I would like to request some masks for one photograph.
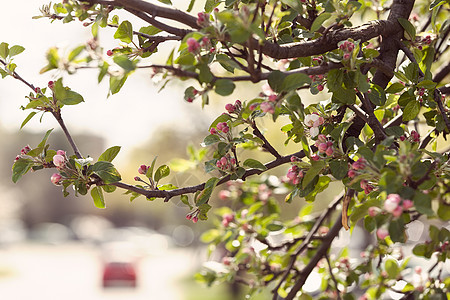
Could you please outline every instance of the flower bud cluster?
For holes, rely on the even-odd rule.
[[[347,174],[350,178],[353,178],[358,175],[359,172],[358,171],[364,170],[367,166],[367,162],[364,158],[363,156],[356,161],[352,163],[349,170]]]
[[[367,180],[364,179],[360,181],[360,187],[364,190],[365,194],[368,194],[374,190],[374,186],[367,181]]]
[[[258,104],[257,103],[253,104],[248,108],[252,110],[256,109],[259,104],[260,110],[264,112],[273,114],[275,111],[275,106],[278,99],[277,95],[272,89],[268,83],[266,83],[260,88],[262,88],[262,92],[260,93],[260,97],[264,97],[268,100]]]
[[[192,53],[198,53],[201,47],[200,43],[197,40],[197,39],[191,37],[186,40],[186,43],[188,47],[188,51]]]
[[[234,221],[235,216],[234,213],[227,213],[222,216],[222,224],[224,227],[228,227],[231,222]]]
[[[221,133],[219,132],[222,132],[226,134],[231,130],[226,122],[221,122],[217,124],[215,128],[214,127],[210,129],[210,134],[217,135]]]
[[[223,171],[233,171],[236,165],[236,159],[231,157],[231,155],[230,154],[226,154],[226,155],[220,158],[216,163],[217,168]]]
[[[316,82],[320,82],[319,83],[317,86],[318,91],[322,91],[324,88],[323,82],[325,77],[323,76],[325,75],[309,75],[310,80],[311,78],[312,83]]]
[[[417,131],[413,130],[412,130],[409,137],[409,141],[413,143],[419,143],[420,141],[420,135]],[[402,136],[400,136],[400,140],[403,141],[404,141],[408,138],[404,135]]]
[[[396,218],[400,217],[403,212],[413,207],[413,205],[414,205],[412,201],[408,199],[403,199],[397,194],[389,194],[386,199],[383,206],[384,210],[388,213],[390,213]]]
[[[315,144],[318,148],[318,152],[321,154],[325,154],[325,155],[330,157],[333,156],[333,155],[335,151],[334,145],[332,141],[328,140],[326,136],[322,134],[318,134],[318,139]]]
[[[286,175],[286,176],[289,181],[290,182],[295,185],[299,184],[304,175],[303,170],[298,167],[297,165],[293,165],[288,171]]]
[[[320,114],[317,113],[313,113],[305,116],[304,122],[306,126],[310,128],[309,130],[311,137],[316,137],[318,134],[319,136],[320,131],[319,127],[325,122],[324,118],[318,115]]]
[[[242,108],[242,104],[240,100],[236,100],[234,105],[230,103],[227,104],[226,103],[225,108],[229,114],[239,114]]]
[[[187,214],[186,217],[187,220],[191,220],[193,223],[197,223],[198,221],[199,210],[197,209]]]
[[[197,21],[197,25],[199,25],[201,27],[205,27],[209,26],[210,22],[210,15],[208,13],[204,12],[200,12],[196,15],[198,16]]]
[[[389,232],[387,228],[382,227],[377,229],[376,234],[379,239],[384,240],[388,235],[389,237]]]
[[[355,48],[355,44],[353,42],[349,41],[346,41],[341,44],[340,43],[339,49],[343,51],[344,54],[343,57],[344,60],[350,60],[352,53]]]

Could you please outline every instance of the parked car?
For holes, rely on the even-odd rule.
[[[131,262],[126,262],[112,261],[104,264],[103,269],[103,280],[102,278],[103,287],[107,288],[108,287],[136,287],[137,283],[136,269],[135,264]]]

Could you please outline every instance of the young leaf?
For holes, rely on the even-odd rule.
[[[210,178],[205,184],[205,187],[202,192],[200,192],[196,200],[196,206],[198,206],[198,207],[206,203],[209,199],[211,195],[213,190],[219,181],[219,178],[213,177],[214,178]]]
[[[267,168],[265,165],[258,161],[254,159],[250,159],[245,160],[243,164],[244,166],[256,169],[263,170],[263,171],[268,169]]]
[[[233,93],[233,92],[235,88],[235,84],[231,80],[227,79],[220,79],[215,82],[215,89],[214,89],[216,93],[222,96],[227,96]]]
[[[406,39],[411,40],[409,41],[414,41],[416,36],[416,30],[414,26],[406,19],[402,18],[398,18],[398,21],[403,28],[404,28],[405,32],[404,34]]]
[[[104,151],[99,158],[98,161],[106,161],[110,162],[116,157],[119,152],[121,148],[120,146],[113,146]]]
[[[31,112],[25,119],[22,123],[20,127],[21,130],[26,124],[37,112]]]
[[[151,178],[153,178],[153,172],[154,168],[157,158],[157,157],[156,155],[152,162],[150,167],[148,169],[146,173],[146,177]]]
[[[37,148],[41,147],[42,149],[45,145],[49,136],[53,130],[53,128],[49,130],[48,130],[44,136],[44,137],[37,147]]]
[[[105,184],[108,184],[120,181],[121,180],[121,176],[120,175],[111,162],[105,161],[98,161],[92,166],[92,170],[95,174],[99,176]]]
[[[156,183],[160,181],[160,179],[164,178],[165,177],[169,176],[170,172],[170,168],[166,165],[162,165],[157,169],[155,173],[154,180]]]
[[[16,45],[12,46],[9,50],[9,56],[11,57],[17,55],[21,53],[25,50],[25,48],[19,45]]]
[[[131,43],[133,37],[133,33],[132,24],[128,21],[123,21],[119,26],[115,34],[114,33],[114,38],[118,39],[125,43]]]
[[[6,59],[9,54],[8,43],[2,42],[0,45],[0,57],[4,59]]]
[[[91,191],[91,195],[94,201],[94,205],[98,208],[102,208],[101,209],[105,208],[105,205],[103,193],[101,188],[97,186],[98,187],[94,187]]]
[[[12,177],[12,181],[15,183],[25,174],[30,170],[33,163],[31,160],[21,158],[15,162],[12,169],[13,174]]]
[[[323,23],[324,22],[331,17],[331,13],[322,13],[316,18],[311,26],[311,32],[315,32],[316,31],[320,28]]]
[[[404,110],[402,118],[404,122],[409,121],[414,119],[418,114],[420,110],[420,103],[417,101],[409,101]]]

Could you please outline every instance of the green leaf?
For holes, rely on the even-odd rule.
[[[199,81],[202,83],[208,83],[212,81],[213,79],[213,75],[210,70],[209,66],[207,64],[203,63],[198,66],[199,72]]]
[[[82,96],[76,92],[69,90],[65,92],[65,98],[61,99],[58,99],[59,101],[65,105],[75,105],[85,101],[84,100]]]
[[[112,162],[112,161],[118,154],[121,148],[120,146],[113,146],[104,151],[100,156],[98,160],[99,161],[105,161]]]
[[[113,61],[122,68],[126,71],[129,72],[135,70],[136,66],[135,65],[127,56],[128,55],[116,55],[118,56],[114,56]]]
[[[396,278],[396,277],[400,271],[400,270],[396,261],[392,259],[387,259],[385,263],[385,267],[386,271],[387,272],[390,279],[392,279]]]
[[[416,36],[416,30],[414,26],[406,19],[402,18],[398,18],[398,21],[405,30],[405,38],[411,41],[414,41]]]
[[[147,26],[145,27],[141,27],[139,31],[139,32],[152,36],[162,31],[154,26]]]
[[[107,193],[111,193],[115,191],[116,190],[116,186],[110,185],[103,185],[101,186],[103,190]]]
[[[418,212],[422,214],[426,214],[426,215],[430,216],[434,215],[434,212],[431,207],[431,199],[430,195],[421,193],[422,192],[417,192],[414,197],[413,199],[414,205]]]
[[[189,2],[189,6],[187,10],[185,11],[190,12],[191,12],[192,8],[194,7],[195,1],[196,0],[192,0]]]
[[[402,242],[402,243],[406,241],[406,235],[404,229],[404,224],[403,220],[400,218],[396,220],[392,220],[389,225],[389,235],[392,241],[395,242]]]
[[[8,43],[2,42],[0,45],[0,57],[4,59],[6,59],[9,54]]]
[[[56,99],[61,103],[65,105],[75,105],[80,103],[84,101],[83,97],[79,94],[63,86],[62,79],[63,78],[59,78],[55,83],[54,88],[54,94]]]
[[[398,82],[392,84],[387,88],[386,93],[394,94],[399,92],[403,90],[405,87],[404,85]]]
[[[127,79],[128,76],[126,75],[118,77],[114,76],[111,76],[110,79],[110,90],[112,94],[114,94],[118,93],[124,84]]]
[[[198,207],[206,203],[209,199],[214,189],[219,181],[219,178],[213,177],[212,176],[205,184],[205,188],[199,194],[196,200],[196,206],[198,206]]]
[[[330,91],[333,92],[341,88],[342,86],[344,74],[342,70],[340,69],[333,69],[328,72],[327,79],[327,86]]]
[[[420,108],[420,103],[417,101],[410,101],[406,106],[404,109],[402,118],[404,122],[412,120],[419,114]]]
[[[38,148],[43,148],[45,145],[47,141],[49,136],[53,130],[53,128],[51,129],[49,129],[44,136],[44,137],[41,141],[37,147]]]
[[[268,224],[266,227],[267,230],[272,231],[278,231],[283,229],[284,227],[284,225],[280,222],[273,222],[275,223]]]
[[[291,74],[285,77],[283,81],[282,88],[283,91],[287,91],[294,90],[301,87],[303,85],[311,82],[311,80],[308,75],[301,73],[294,73],[296,74]]]
[[[9,50],[9,56],[12,57],[21,53],[25,50],[25,48],[19,45],[16,45],[12,46]]]
[[[119,26],[115,34],[114,33],[114,38],[118,39],[125,43],[131,43],[133,37],[133,33],[132,24],[128,21],[123,21]]]
[[[304,189],[317,175],[321,173],[321,172],[325,166],[325,162],[323,161],[313,161],[312,164],[311,168],[308,170],[304,176],[302,183],[302,188]]]
[[[94,187],[91,191],[91,195],[94,201],[94,205],[98,208],[102,208],[101,209],[105,208],[105,203],[103,193],[101,188],[97,186],[98,187]]]
[[[250,158],[246,160],[245,160],[243,164],[244,166],[260,170],[267,170],[267,167],[265,165],[258,161],[254,159],[250,159]]]
[[[160,2],[167,5],[172,5],[172,2],[169,0],[157,0]]]
[[[203,141],[202,146],[209,146],[214,144],[220,141],[220,139],[217,135],[213,135],[211,134],[207,136],[206,136]]]
[[[147,171],[146,176],[146,177],[151,178],[153,178],[153,172],[154,168],[157,158],[157,157],[156,155],[152,162],[150,166]]]
[[[331,17],[331,13],[322,13],[316,18],[311,26],[311,30],[309,31],[313,32],[317,31],[325,21]]]
[[[430,5],[430,10],[431,10],[438,6],[443,5],[446,1],[447,3],[450,1],[446,0],[434,0]]]
[[[342,88],[340,88],[333,92],[333,96],[332,97],[335,103],[336,102],[346,104],[354,104],[356,100],[356,93],[354,89],[347,89],[340,87]]]
[[[235,85],[233,81],[228,79],[220,79],[215,82],[214,89],[216,93],[222,96],[227,96],[233,93],[234,90],[236,86]]]
[[[271,72],[268,78],[268,82],[273,91],[277,92],[277,93],[282,91],[282,88],[283,82],[286,76],[285,74],[277,70]]]
[[[379,86],[375,84],[374,83],[371,87],[371,92],[369,93],[368,94],[370,101],[374,104],[378,106],[383,106],[386,102],[386,95],[384,89]]]
[[[72,50],[69,54],[68,59],[69,61],[73,61],[85,48],[84,44],[83,46],[82,44],[81,46],[79,46]]]
[[[344,178],[347,174],[348,170],[348,164],[346,161],[342,160],[331,160],[329,164],[331,172],[331,173],[336,179],[340,180]]]
[[[118,171],[117,171],[112,163],[107,161],[98,161],[92,166],[92,170],[96,175],[100,177],[105,184],[108,184],[120,181],[121,177]]]
[[[170,172],[170,168],[166,165],[162,165],[157,169],[155,173],[154,180],[156,183],[160,181],[160,179],[164,178],[165,177],[169,176]]]
[[[15,183],[25,174],[30,170],[33,164],[33,161],[26,159],[21,158],[15,162],[12,169],[12,181]]]
[[[417,84],[418,89],[419,88],[434,89],[436,87],[437,83],[432,81],[433,80],[424,80],[422,81]]]
[[[32,117],[36,114],[38,113],[36,112],[31,112],[25,119],[22,123],[20,127],[21,130],[25,125],[26,125],[28,121],[30,121]]]

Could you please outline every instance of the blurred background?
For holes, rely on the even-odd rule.
[[[143,196],[130,203],[129,198],[120,191],[106,195],[106,209],[102,210],[95,208],[89,196],[63,196],[60,188],[50,184],[51,169],[25,175],[16,185],[11,182],[11,168],[15,157],[25,145],[35,147],[48,129],[55,128],[49,140],[52,149],[72,152],[56,122],[47,114],[41,121],[36,117],[20,130],[20,125],[29,112],[20,110],[20,106],[25,104],[29,89],[19,81],[7,78],[0,81],[0,292],[1,299],[14,300],[31,299],[144,299],[234,299],[228,286],[205,287],[195,282],[193,276],[207,258],[205,246],[199,242],[199,235],[219,220],[211,213],[208,221],[195,224],[185,219],[188,209],[176,199],[164,204],[160,198],[150,203]],[[189,144],[198,150],[210,124],[223,110],[225,104],[236,100],[237,95],[243,100],[253,97],[261,90],[261,84],[238,85],[232,97],[211,96],[211,104],[202,109],[200,103],[188,103],[183,100],[184,89],[195,82],[173,80],[163,91],[157,92],[163,83],[156,83],[147,70],[138,71],[131,76],[117,95],[108,97],[108,79],[97,85],[98,70],[80,70],[72,76],[53,72],[39,74],[39,70],[46,65],[45,55],[48,48],[56,45],[63,54],[91,38],[90,27],[84,27],[78,22],[64,24],[44,19],[33,20],[32,16],[39,15],[39,7],[46,3],[39,0],[11,1],[3,7],[0,41],[24,46],[26,50],[15,59],[18,74],[36,86],[45,87],[48,81],[64,75],[64,84],[83,95],[85,103],[63,109],[63,118],[84,156],[92,156],[95,161],[103,151],[112,146],[123,146],[114,162],[124,181],[131,184],[140,164],[149,164],[158,155],[157,165],[168,163],[175,157],[187,159],[186,148]],[[284,149],[284,136],[278,129],[289,121],[280,117],[276,124],[261,119],[261,127],[268,129],[266,136],[283,155],[297,151],[294,144]],[[181,187],[200,183],[207,179],[202,171],[173,174],[165,181]],[[371,239],[356,227],[352,244],[353,256],[358,257],[360,251]],[[336,185],[319,196],[314,211],[324,209],[332,198],[340,192],[340,186]],[[112,37],[114,29],[102,29],[100,33],[100,43],[105,51],[120,45]],[[427,225],[418,220],[410,229],[410,241],[415,242],[426,237]],[[280,195],[280,205],[288,206],[283,217],[294,217],[304,202],[298,199],[286,205]],[[164,63],[174,44],[169,44],[151,59],[153,63]],[[350,244],[348,232],[343,233],[333,246],[339,249]],[[304,288],[313,293],[318,288],[317,273]],[[136,29],[147,24],[124,14],[119,14],[122,20],[128,18]],[[189,1],[172,1],[178,9],[186,9]],[[262,153],[251,153],[264,162],[272,158]],[[275,175],[282,176],[287,172],[288,166],[274,170]],[[212,199],[212,206],[222,205],[215,195]],[[253,299],[267,299],[269,294],[261,294]],[[308,101],[318,101],[323,99],[309,96]]]

